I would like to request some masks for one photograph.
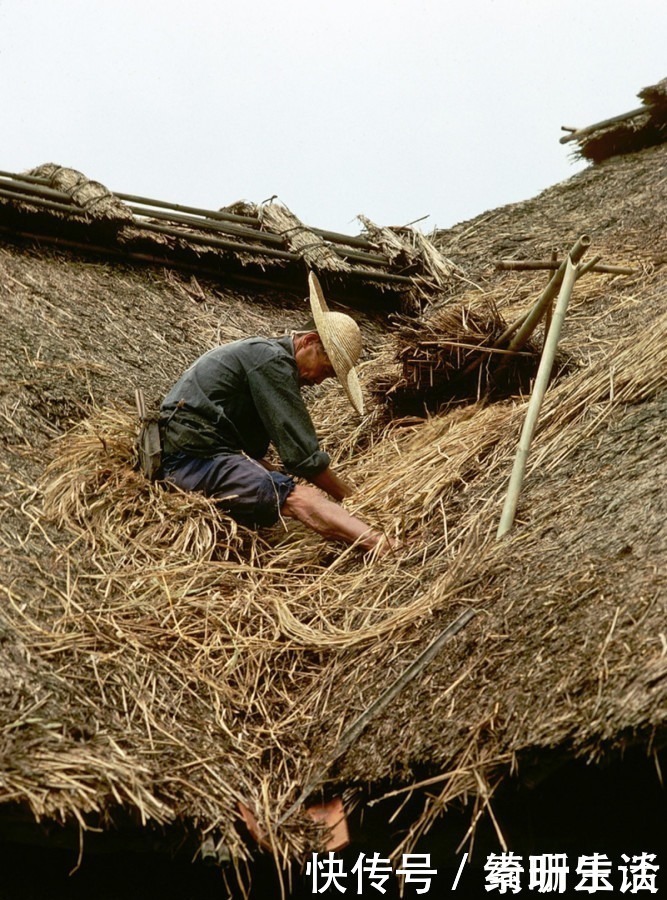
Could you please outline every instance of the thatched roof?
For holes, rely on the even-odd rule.
[[[1,436],[5,448],[0,523],[3,605],[0,613],[2,800],[26,802],[35,815],[99,823],[121,806],[154,823],[181,821],[225,844],[237,860],[248,852],[237,803],[251,807],[278,858],[296,857],[318,837],[295,803],[305,785],[323,781],[333,789],[388,780],[401,792],[428,775],[432,796],[412,838],[454,797],[477,796],[482,807],[498,779],[531,763],[547,747],[592,760],[636,742],[652,752],[667,734],[667,656],[665,638],[665,431],[667,368],[667,316],[664,310],[667,215],[666,148],[662,146],[588,170],[526,203],[498,209],[439,235],[436,243],[465,273],[445,298],[448,305],[474,310],[490,302],[509,322],[529,305],[546,283],[545,273],[498,270],[498,257],[548,258],[554,246],[561,256],[581,233],[591,233],[594,252],[634,270],[635,275],[589,274],[576,285],[561,345],[570,365],[548,392],[515,525],[508,539],[496,542],[495,531],[526,403],[524,396],[436,411],[399,428],[378,397],[361,424],[349,418],[343,392],[334,384],[313,390],[310,401],[313,418],[340,471],[360,486],[349,507],[407,541],[397,556],[371,563],[352,550],[341,553],[292,523],[254,536],[221,517],[206,500],[147,485],[133,468],[132,388],[140,384],[154,403],[196,354],[215,343],[249,333],[274,333],[302,320],[305,303],[282,290],[242,293],[212,280],[73,254],[47,244],[7,241],[0,248],[3,306]],[[477,614],[339,757],[336,750],[351,724],[456,616],[469,608]],[[371,353],[360,369],[365,388],[399,372],[394,334],[382,318],[358,314]]]
[[[419,310],[434,289],[442,290],[457,269],[413,228],[380,228],[363,218],[364,232],[356,237],[304,225],[292,212],[274,198],[259,204],[239,202],[217,210],[196,208],[172,202],[112,192],[103,185],[70,168],[48,163],[22,174],[0,172],[0,234],[35,239],[65,249],[95,253],[104,258],[165,266],[231,284],[261,286],[302,292],[306,289],[307,271],[317,271],[330,296],[342,298],[347,304],[375,305],[381,309]]]
[[[561,139],[561,143],[577,141],[576,157],[590,160],[597,163],[613,156],[636,152],[667,141],[667,78],[655,84],[639,91],[637,96],[642,100],[642,106],[631,111],[591,125],[584,128],[572,129],[571,133]]]

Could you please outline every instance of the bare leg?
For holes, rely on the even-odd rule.
[[[314,488],[304,485],[298,485],[288,497],[281,508],[282,515],[295,518],[325,538],[352,543],[359,541],[360,546],[367,550],[372,550],[382,543],[379,553],[387,552],[392,548],[392,544],[386,541],[383,534],[372,529],[368,524],[353,516],[340,506],[327,498]]]

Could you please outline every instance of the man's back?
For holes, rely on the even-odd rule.
[[[219,453],[244,453],[257,460],[265,455],[270,442],[274,443],[287,470],[306,477],[327,467],[330,458],[320,450],[313,426],[300,394],[298,376],[291,336],[276,339],[250,338],[217,347],[200,357],[184,374],[167,395],[162,405],[163,436],[166,453],[185,453],[200,457],[209,457]]]

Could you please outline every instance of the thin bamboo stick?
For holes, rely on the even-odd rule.
[[[495,265],[498,269],[515,271],[530,270],[557,270],[563,262],[555,258],[550,261],[530,260],[498,260]],[[631,275],[636,273],[635,269],[629,267],[607,264],[598,264],[592,267],[591,271],[602,273]]]
[[[512,527],[520,493],[524,478],[529,450],[544,396],[547,389],[565,314],[577,275],[577,269],[568,257],[566,269],[548,336],[544,348],[523,426],[506,497],[496,537],[500,540]]]
[[[532,354],[527,352],[512,352],[494,347],[489,347],[479,344],[460,342],[442,339],[438,341],[419,341],[419,347],[434,347],[451,346],[465,349],[469,349],[492,354],[532,357]]]

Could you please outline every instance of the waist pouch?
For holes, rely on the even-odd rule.
[[[135,391],[135,399],[140,422],[139,432],[136,446],[139,468],[147,479],[153,481],[159,477],[162,460],[162,446],[158,422],[159,414],[147,414],[143,392],[140,388]]]

